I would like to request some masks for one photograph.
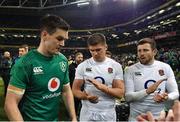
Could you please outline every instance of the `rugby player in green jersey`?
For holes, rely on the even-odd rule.
[[[72,121],[76,121],[76,116],[74,107],[74,103],[73,96],[70,86],[68,72],[68,62],[64,55],[59,52],[60,48],[64,45],[65,40],[68,39],[68,34],[69,26],[64,20],[57,16],[53,15],[48,15],[43,17],[41,21],[40,36],[41,40],[38,49],[32,50],[18,60],[16,64],[13,67],[11,71],[11,77],[5,102],[5,110],[9,120],[16,121],[32,121],[36,120],[49,121],[58,121],[59,110],[60,106],[60,99],[62,94],[63,99],[71,117]]]

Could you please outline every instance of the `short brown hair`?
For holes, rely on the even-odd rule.
[[[106,42],[106,39],[104,35],[100,33],[94,33],[96,34],[93,34],[88,38],[87,43],[89,47],[89,45],[92,46],[99,44],[104,44],[105,46]]]
[[[156,49],[156,43],[154,39],[148,38],[144,38],[140,40],[137,44],[137,46],[140,45],[142,45],[146,43],[150,44],[150,45],[153,50]]]

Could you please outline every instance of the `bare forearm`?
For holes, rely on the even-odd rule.
[[[74,105],[74,100],[73,95],[71,91],[67,91],[69,92],[63,94],[63,99],[67,109],[72,119],[75,119],[76,117],[76,115]]]
[[[111,96],[118,98],[122,98],[124,95],[124,90],[119,88],[112,88],[105,86],[102,90],[102,91]]]
[[[7,116],[9,117],[7,118],[11,121],[23,121],[22,115],[21,114],[18,108],[18,106],[13,104],[14,103],[8,103],[10,104],[5,104],[4,108]]]
[[[82,90],[74,90],[73,92],[74,96],[78,98],[78,99],[85,100],[87,99],[87,94],[86,93],[81,91]]]

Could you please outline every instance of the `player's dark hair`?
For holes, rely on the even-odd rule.
[[[67,31],[68,31],[70,27],[68,23],[60,17],[55,15],[48,15],[44,16],[41,20],[40,29],[41,33],[44,29],[45,30],[50,34],[54,34],[52,33],[56,32],[56,29],[61,29]]]
[[[140,40],[137,45],[142,45],[146,43],[150,44],[150,45],[153,50],[156,49],[156,43],[154,39],[148,38],[144,38]]]
[[[88,46],[93,46],[99,44],[107,45],[106,44],[106,39],[104,35],[100,33],[94,33],[96,34],[92,34],[88,39],[87,42]]]

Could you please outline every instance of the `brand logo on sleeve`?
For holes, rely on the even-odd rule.
[[[48,83],[48,90],[52,92],[56,91],[60,86],[60,80],[58,78],[54,77],[55,78],[51,78]]]

